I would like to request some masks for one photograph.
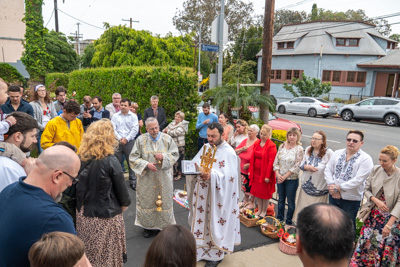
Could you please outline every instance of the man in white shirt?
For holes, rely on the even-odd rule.
[[[121,95],[118,93],[114,93],[112,96],[112,103],[109,103],[108,105],[104,108],[110,112],[110,118],[112,118],[114,114],[115,114],[120,111],[120,107]]]
[[[5,142],[13,144],[23,152],[29,152],[32,145],[37,143],[36,137],[38,124],[34,118],[26,113],[20,112],[14,112],[10,114],[16,119],[16,124],[12,125],[7,133],[8,137]],[[26,175],[24,168],[19,164],[13,160],[9,158],[4,156],[0,156],[0,171],[1,175],[0,184],[0,192],[7,186],[12,183],[17,182],[19,178]],[[25,166],[26,170],[31,166],[35,159],[31,159]]]
[[[139,130],[138,119],[136,114],[132,113],[129,109],[131,102],[128,98],[123,98],[120,103],[121,110],[114,115],[111,120],[113,125],[116,136],[119,141],[119,145],[118,149],[115,154],[115,155],[122,164],[123,161],[123,155],[125,155],[125,158],[128,159],[134,145],[135,138]],[[130,185],[133,190],[136,190],[136,178],[134,173],[130,166],[129,160],[127,161],[129,170],[129,177]]]
[[[324,173],[330,194],[329,199],[329,203],[338,207],[345,211],[353,221],[355,227],[356,216],[362,199],[366,181],[374,165],[371,157],[361,149],[363,143],[364,135],[361,131],[355,130],[348,131],[346,142],[346,148],[335,151],[330,160],[326,166]]]

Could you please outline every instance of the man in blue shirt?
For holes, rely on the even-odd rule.
[[[198,143],[198,151],[202,148],[205,143],[208,143],[207,136],[207,131],[208,125],[214,122],[218,122],[218,116],[215,114],[210,112],[210,104],[208,103],[204,103],[202,107],[203,111],[204,112],[199,114],[198,119],[196,123],[196,129],[200,130],[199,134]]]
[[[0,106],[4,114],[9,114],[15,111],[18,111],[26,113],[32,116],[33,117],[34,116],[34,112],[32,107],[28,102],[24,101],[21,100],[22,96],[20,87],[16,86],[9,86],[8,91],[9,99],[6,101],[4,105]]]
[[[0,266],[15,267],[29,266],[28,254],[29,250],[33,243],[40,239],[43,234],[55,231],[67,232],[76,234],[71,216],[55,201],[61,199],[62,193],[65,189],[75,183],[80,167],[80,161],[78,156],[70,148],[61,145],[51,147],[45,150],[37,159],[34,167],[27,177],[21,177],[18,182],[8,185],[0,194],[0,227],[1,231],[0,238]]]

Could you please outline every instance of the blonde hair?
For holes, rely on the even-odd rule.
[[[239,119],[240,120],[237,120],[236,124],[239,124],[245,128],[244,133],[245,134],[247,134],[248,130],[248,126],[249,127],[247,122],[243,120]]]
[[[288,138],[289,134],[293,133],[297,135],[297,138],[296,145],[301,145],[300,138],[301,140],[301,134],[298,128],[296,127],[292,127],[288,129],[286,136],[286,144],[289,145],[289,143]]]
[[[112,155],[118,146],[118,141],[115,135],[112,123],[109,119],[102,119],[93,123],[88,127],[86,132],[83,136],[80,148],[78,154],[83,162],[93,159],[99,160],[109,155]]]
[[[185,115],[182,111],[178,111],[174,114],[180,116],[180,117],[183,121],[185,117]]]
[[[392,160],[396,160],[398,158],[399,152],[398,148],[392,145],[387,145],[379,152],[386,155],[388,155],[391,159]]]
[[[264,124],[261,129],[260,132],[261,133],[265,134],[270,137],[267,138],[271,138],[272,134],[272,129],[269,125],[265,124]]]

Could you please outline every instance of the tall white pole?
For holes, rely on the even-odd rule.
[[[217,80],[218,86],[222,85],[222,81],[223,61],[223,35],[224,29],[223,31],[224,21],[224,0],[221,0],[221,11],[219,23],[219,32],[218,36],[219,40],[219,54],[218,65]]]

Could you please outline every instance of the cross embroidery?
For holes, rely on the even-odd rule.
[[[218,209],[221,209],[223,205],[220,203],[219,203],[216,205],[220,208]]]
[[[200,225],[203,221],[202,221],[200,217],[197,221]]]
[[[237,211],[235,208],[232,213],[236,215]]]
[[[202,236],[202,231],[201,233],[199,229],[198,228],[197,232],[196,232],[193,234],[197,236],[197,239],[201,234]]]
[[[208,241],[210,242],[207,242],[208,247],[211,249],[213,244],[212,241]]]
[[[221,168],[225,167],[225,161],[223,160],[224,161],[220,161],[219,164],[219,168]]]
[[[204,200],[204,196],[202,195],[200,195],[200,199],[203,200]]]
[[[203,189],[208,186],[207,185],[207,184],[203,182],[201,183],[200,184],[202,188]]]
[[[216,187],[216,188],[219,192],[221,189],[221,188],[217,186]]]
[[[232,182],[233,184],[234,180],[234,177],[231,177],[229,181],[230,182]]]
[[[219,251],[215,254],[218,255],[219,258],[223,253],[221,250],[217,250]]]
[[[223,226],[226,222],[226,220],[225,220],[221,217],[219,221],[217,222],[219,223]]]
[[[203,213],[204,211],[203,207],[201,206],[197,209],[201,212],[199,213]]]

